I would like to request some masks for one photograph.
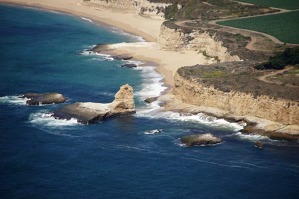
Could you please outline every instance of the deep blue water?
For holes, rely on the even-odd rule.
[[[163,88],[160,76],[154,72],[153,67],[131,69],[119,67],[122,62],[113,60],[108,61],[106,56],[89,54],[85,50],[98,43],[114,43],[139,41],[137,37],[127,35],[116,29],[99,26],[85,19],[57,13],[33,9],[10,6],[0,6],[0,60],[0,198],[183,198],[298,198],[299,190],[299,144],[280,141],[273,141],[257,136],[246,136],[238,133],[238,125],[200,115],[192,116],[181,116],[176,113],[162,112],[157,104],[149,106],[141,102],[145,97],[158,95]],[[132,85],[136,94],[137,114],[131,117],[110,119],[98,124],[86,126],[78,124],[74,121],[63,121],[50,118],[50,112],[64,105],[52,105],[33,107],[26,106],[17,96],[27,92],[59,92],[68,97],[67,103],[83,101],[102,102],[110,102],[121,85],[126,83]],[[217,146],[188,148],[181,145],[179,139],[182,135],[211,132],[223,139],[223,143]],[[257,139],[265,143],[265,149],[259,150],[252,145]],[[162,129],[161,134],[149,134],[154,129]]]

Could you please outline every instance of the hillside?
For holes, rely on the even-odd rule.
[[[264,6],[252,5],[246,5],[230,0],[149,0],[150,2],[154,2],[173,3],[165,9],[165,19],[193,19],[210,20],[214,20],[224,18],[233,18],[238,17],[251,16],[259,14],[272,13],[278,11]]]

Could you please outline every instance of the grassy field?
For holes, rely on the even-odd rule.
[[[221,25],[229,26],[244,29],[252,30],[265,33],[273,36],[285,43],[299,44],[299,11],[293,11],[293,12],[264,16],[254,17],[242,19],[238,19],[218,22],[217,23]]]
[[[284,9],[291,10],[299,9],[299,0],[236,0],[240,2],[250,3],[258,5],[261,5],[269,7],[273,7],[280,8]]]

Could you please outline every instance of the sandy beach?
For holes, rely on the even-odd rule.
[[[38,0],[40,1],[32,0],[0,0],[0,3],[4,3],[15,4],[46,9],[56,11],[62,12],[91,19],[94,22],[119,28],[124,31],[134,35],[141,36],[146,42],[142,45],[125,45],[113,46],[114,52],[116,54],[127,54],[132,56],[137,60],[149,62],[154,62],[157,67],[157,71],[163,75],[165,83],[171,88],[173,85],[173,77],[178,68],[184,66],[207,63],[207,61],[203,55],[193,51],[189,51],[179,52],[162,50],[160,46],[155,42],[160,32],[160,27],[164,20],[160,19],[154,19],[146,18],[134,13],[126,12],[116,12],[112,10],[106,9],[100,7],[88,6],[83,3],[83,1],[77,0],[76,1],[70,0],[66,0],[62,1],[58,0]]]
[[[171,89],[174,85],[174,76],[178,68],[185,66],[189,66],[199,64],[209,64],[210,62],[202,54],[195,51],[171,51],[163,50],[162,48],[156,41],[159,36],[161,24],[163,23],[163,19],[152,19],[143,17],[131,12],[119,12],[96,6],[89,6],[78,0],[38,0],[0,0],[0,3],[4,3],[22,5],[26,6],[46,9],[70,14],[91,19],[93,22],[105,25],[116,27],[124,31],[134,35],[140,36],[146,41],[127,44],[126,43],[110,45],[110,49],[109,53],[121,55],[130,55],[135,60],[143,61],[157,66],[156,70],[163,75],[165,84],[168,88],[159,99],[164,101],[164,108],[167,110],[172,110],[195,113],[196,112],[202,112],[214,115],[221,118],[226,117],[239,119],[239,116],[233,116],[222,110],[210,107],[198,107],[183,103],[175,99],[175,97],[171,93]],[[259,118],[248,116],[241,116],[250,122],[259,124],[259,129],[272,129],[273,125],[277,130],[284,128],[284,125]],[[284,129],[289,133],[292,132],[299,133],[298,128],[297,126]]]

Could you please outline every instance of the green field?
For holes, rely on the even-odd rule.
[[[236,0],[240,2],[250,3],[258,5],[261,5],[269,7],[273,7],[280,8],[284,9],[291,10],[299,9],[299,0]]]
[[[294,11],[292,12],[263,16],[231,20],[217,22],[217,24],[234,27],[244,29],[252,30],[265,33],[273,36],[285,43],[299,44],[299,11]]]

